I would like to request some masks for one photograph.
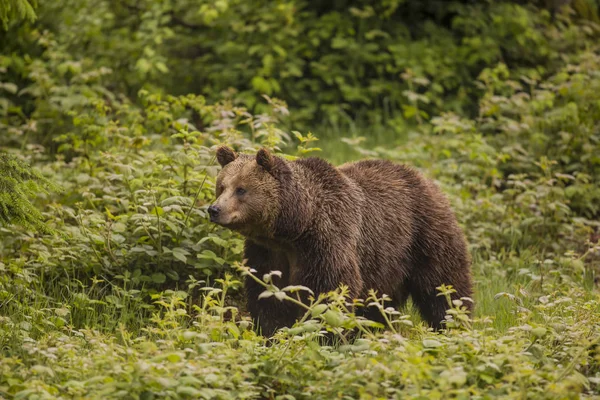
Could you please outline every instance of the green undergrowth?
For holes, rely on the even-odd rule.
[[[257,107],[246,107],[230,98],[214,101],[198,95],[174,96],[152,86],[136,91],[133,99],[119,93],[117,81],[136,90],[136,77],[126,74],[113,81],[112,72],[91,59],[75,60],[66,45],[48,33],[29,32],[40,44],[38,58],[0,57],[0,144],[4,163],[20,175],[3,174],[0,183],[27,186],[16,203],[4,184],[0,192],[0,336],[0,399],[90,398],[95,399],[240,399],[405,399],[575,399],[600,397],[600,58],[595,42],[582,42],[578,52],[549,57],[556,63],[543,74],[510,66],[510,57],[529,42],[510,45],[506,63],[493,59],[468,82],[478,93],[470,113],[431,107],[419,95],[402,114],[376,125],[354,119],[344,126],[327,121],[301,133],[289,128],[295,111],[285,102],[265,95]],[[438,183],[447,195],[469,242],[475,285],[475,313],[468,319],[462,300],[449,305],[447,329],[439,334],[428,329],[410,304],[401,310],[389,308],[381,292],[359,302],[345,298],[345,288],[313,300],[297,325],[268,339],[256,334],[244,305],[242,279],[259,279],[265,286],[265,295],[296,302],[302,287],[275,288],[268,276],[251,276],[242,260],[243,238],[208,222],[206,208],[214,199],[216,146],[225,143],[247,153],[264,146],[289,159],[319,155],[337,164],[370,157],[385,158],[413,166]],[[351,309],[369,304],[379,307],[385,322],[383,326],[356,316]],[[534,24],[523,13],[518,21],[535,43],[545,44],[533,53],[542,58],[550,45],[532,31]],[[420,88],[413,95],[436,91],[436,81],[416,76]],[[568,44],[586,24],[564,25]],[[542,14],[546,35],[557,34],[547,15]],[[440,295],[447,297],[453,288],[440,287]],[[21,204],[18,213],[2,204]]]

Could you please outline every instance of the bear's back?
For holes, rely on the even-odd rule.
[[[394,289],[390,276],[407,277],[412,266],[418,264],[414,259],[424,252],[434,256],[436,249],[463,248],[462,237],[446,198],[435,184],[410,167],[384,160],[365,160],[342,165],[337,169],[343,174],[356,183],[363,191],[365,197],[360,232],[359,251],[366,287],[375,288],[384,293],[392,294]]]
[[[368,197],[375,195],[389,195],[393,192],[395,197],[402,196],[412,197],[415,194],[414,189],[425,182],[418,172],[407,166],[401,164],[397,164],[386,160],[361,160],[363,161],[354,162],[341,165],[338,169],[340,172],[355,182],[360,186]]]

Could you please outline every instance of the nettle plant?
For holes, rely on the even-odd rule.
[[[598,133],[598,122],[600,115],[599,81],[596,70],[600,64],[600,58],[593,50],[581,54],[555,74],[543,80],[534,73],[522,76],[520,80],[509,79],[507,67],[501,64],[494,68],[485,69],[480,76],[480,85],[486,92],[480,103],[479,125],[482,132],[490,136],[490,143],[507,155],[506,162],[500,166],[505,175],[524,173],[535,179],[549,178],[547,172],[551,166],[556,187],[564,186],[564,197],[576,214],[587,219],[594,219],[600,214],[598,182],[600,178],[600,137]]]
[[[341,345],[340,351],[359,351],[365,348],[357,337],[376,339],[376,332],[384,328],[395,334],[412,330],[414,323],[410,314],[404,314],[387,303],[391,300],[387,295],[371,290],[365,299],[350,299],[347,286],[342,285],[337,290],[321,294],[317,297],[311,289],[304,286],[292,285],[281,288],[274,285],[273,276],[281,276],[281,271],[272,271],[260,277],[256,275],[256,271],[238,262],[235,267],[247,279],[252,279],[264,287],[265,291],[260,294],[259,298],[275,297],[277,300],[291,302],[305,312],[292,328],[282,328],[275,337],[281,340],[289,339],[302,340],[325,339],[327,343],[336,343]],[[446,330],[459,329],[471,329],[472,321],[464,302],[473,300],[469,298],[451,300],[450,295],[456,291],[450,286],[443,285],[438,288],[440,296],[444,296],[448,302],[448,307],[445,326]],[[379,310],[381,322],[370,320],[361,316],[361,311],[366,307],[373,307]],[[420,324],[418,332],[425,332],[431,329],[424,324]]]

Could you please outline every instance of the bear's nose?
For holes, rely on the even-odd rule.
[[[220,211],[220,207],[216,205],[212,204],[214,205],[209,206],[208,211],[211,221],[214,221],[218,216]]]

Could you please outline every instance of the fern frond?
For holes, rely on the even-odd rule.
[[[35,7],[37,7],[37,0],[0,0],[0,21],[4,29],[7,30],[9,21],[19,19],[24,19],[33,22],[36,18]]]
[[[20,225],[26,228],[36,230],[47,233],[51,233],[51,229],[47,227],[43,221],[43,217],[41,213],[29,200],[40,193],[46,193],[59,190],[57,186],[44,177],[37,171],[31,168],[29,165],[12,155],[4,153],[0,153],[0,225]]]

